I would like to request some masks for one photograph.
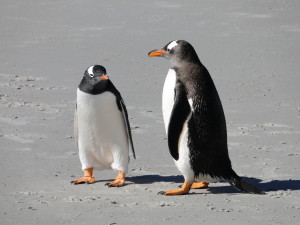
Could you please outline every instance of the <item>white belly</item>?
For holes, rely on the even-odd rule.
[[[112,168],[118,170],[127,171],[129,158],[129,148],[126,130],[124,120],[120,111],[117,109],[116,98],[112,93],[107,92],[97,95],[91,95],[83,92],[77,89],[77,110],[78,142],[79,154],[83,169],[89,168],[104,169]]]

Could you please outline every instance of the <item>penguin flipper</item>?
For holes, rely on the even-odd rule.
[[[168,144],[170,152],[170,153],[175,160],[179,160],[179,153],[178,148],[180,136],[181,135],[184,124],[188,117],[191,112],[191,109],[185,92],[183,84],[181,82],[177,82],[176,84],[175,91],[175,100],[170,119],[168,129]]]
[[[127,135],[129,140],[130,144],[129,143],[132,152],[133,154],[134,159],[136,159],[135,151],[134,149],[132,137],[130,125],[128,117],[128,113],[124,102],[122,98],[119,101],[120,107],[121,105],[121,110],[125,124],[126,128]]]
[[[121,111],[125,125],[126,129],[127,136],[129,141],[129,145],[133,154],[134,159],[136,159],[135,151],[134,149],[132,137],[130,125],[128,117],[128,114],[126,106],[122,98],[120,93],[109,79],[108,87],[109,85],[109,91],[113,93],[116,97],[116,102],[118,106],[118,109]]]

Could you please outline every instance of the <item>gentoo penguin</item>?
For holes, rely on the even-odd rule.
[[[90,67],[86,70],[82,79],[77,89],[77,96],[75,116],[74,122],[75,134],[79,151],[79,156],[84,172],[84,176],[71,182],[77,184],[86,183],[90,184],[96,182],[93,173],[93,169],[103,170],[104,169],[113,169],[118,171],[118,175],[113,182],[107,183],[108,186],[123,186],[125,182],[125,174],[127,173],[129,160],[129,148],[131,148],[135,159],[135,154],[132,139],[131,131],[125,104],[119,92],[115,87],[107,75],[104,67],[99,65],[95,65]]]
[[[235,173],[232,168],[228,153],[227,142],[227,135],[225,118],[221,102],[218,93],[211,77],[208,71],[200,61],[192,45],[183,40],[178,40],[170,42],[161,49],[150,51],[148,56],[161,56],[170,60],[171,65],[164,83],[162,101],[163,118],[168,139],[168,143],[169,149],[177,167],[184,177],[184,183],[180,189],[161,192],[160,193],[166,195],[174,195],[187,194],[191,188],[207,188],[209,182],[215,182],[220,180],[224,180],[228,182],[240,191],[249,193],[262,194],[263,192],[245,181]],[[196,180],[202,182],[193,182]]]

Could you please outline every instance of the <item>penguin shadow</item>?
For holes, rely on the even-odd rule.
[[[300,180],[275,180],[268,182],[263,182],[263,180],[255,178],[243,177],[242,177],[244,180],[251,184],[252,184],[258,188],[266,193],[268,192],[277,191],[298,190],[300,190]],[[215,188],[212,184],[207,190],[214,194],[227,193],[232,194],[236,193],[240,193],[241,192],[237,190],[233,187],[229,185],[230,186],[215,186]],[[226,182],[219,182],[222,183],[228,183]]]
[[[125,186],[136,184],[150,184],[158,182],[171,182],[180,184],[184,182],[184,181],[183,177],[178,175],[176,176],[170,176],[152,175],[142,175],[140,176],[126,177],[126,181],[124,185]],[[106,184],[114,180],[115,179],[107,179],[105,180],[96,180],[95,183],[106,183]]]
[[[300,180],[275,180],[268,182],[263,182],[263,180],[257,178],[241,177],[246,181],[251,184],[255,186],[266,193],[268,192],[277,191],[300,190]],[[170,182],[175,183],[181,185],[184,181],[183,176],[180,175],[174,176],[148,175],[144,175],[140,176],[127,177],[127,181],[132,182],[131,184],[150,184],[158,182]],[[208,187],[207,191],[213,194],[236,194],[241,192],[230,185],[224,181],[218,183],[224,183],[224,186],[215,186],[212,184]],[[195,193],[189,193],[192,194],[197,194]]]
[[[241,177],[246,181],[251,184],[255,186],[266,193],[274,191],[300,190],[300,180],[275,180],[268,182],[263,182],[263,180],[255,178]],[[184,181],[183,176],[179,175],[173,176],[163,176],[154,174],[156,175],[144,175],[138,176],[126,177],[126,181],[124,186],[135,184],[151,184],[159,182],[169,182],[177,184],[180,186]],[[206,190],[213,194],[233,194],[240,193],[240,191],[236,189],[223,180],[218,183],[224,183],[224,186],[214,186],[213,183]],[[113,179],[108,180],[97,180],[96,183],[103,182],[107,183],[113,181]],[[192,194],[198,194],[196,193],[189,193]]]
[[[183,176],[178,175],[176,176],[164,176],[158,175],[154,174],[156,175],[147,175],[135,176],[126,178],[126,180],[136,184],[150,184],[158,182],[169,182],[176,183],[180,184],[184,182]]]
[[[274,180],[269,182],[263,183],[261,183],[259,187],[266,191],[264,192],[279,191],[286,191],[290,190],[293,191],[300,190],[300,180],[294,180],[290,179],[288,180]]]

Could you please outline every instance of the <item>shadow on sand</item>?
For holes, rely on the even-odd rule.
[[[125,186],[133,184],[150,184],[158,182],[171,182],[175,183],[182,184],[184,181],[183,177],[178,175],[176,176],[170,176],[152,175],[141,175],[143,176],[138,176],[126,177],[126,181]],[[96,184],[98,182],[110,182],[114,180],[112,179],[108,180],[96,180]],[[131,183],[128,183],[129,182]]]
[[[300,190],[300,180],[275,180],[268,182],[264,182],[260,179],[254,178],[243,177],[244,180],[254,185],[260,189],[265,192],[274,191]],[[143,175],[141,176],[137,176],[129,177],[125,180],[138,184],[151,184],[157,182],[172,182],[177,184],[181,184],[185,181],[181,175],[173,176],[150,175]],[[231,186],[225,185],[227,186],[215,186],[211,185],[208,189],[211,193],[238,193],[240,192]],[[227,184],[226,182],[220,182],[222,183]]]
[[[254,185],[258,188],[265,192],[278,191],[296,190],[300,190],[300,180],[275,180],[268,182],[264,182],[260,179],[254,178],[243,177],[244,180]],[[126,177],[126,181],[132,183],[127,183],[124,185],[139,184],[150,184],[158,182],[172,182],[178,184],[182,184],[184,181],[183,176],[180,175],[174,176],[148,175],[142,175],[139,176]],[[222,186],[216,186],[212,185],[207,190],[214,194],[223,193],[241,193],[230,185],[229,187],[226,182],[222,182],[222,181],[218,183],[225,183],[227,185]],[[95,182],[109,182],[113,180],[98,180]]]
[[[141,175],[143,176],[138,176],[128,177],[127,180],[130,181],[134,183],[141,184],[150,184],[158,182],[170,182],[177,183],[179,184],[184,182],[183,176],[178,175],[176,176],[170,176],[152,175]]]
[[[262,188],[263,188],[267,191],[265,192],[272,191],[278,191],[283,190],[281,191],[294,190],[300,190],[300,180],[293,180],[289,179],[291,180],[274,180],[266,183],[262,183],[260,184]]]

